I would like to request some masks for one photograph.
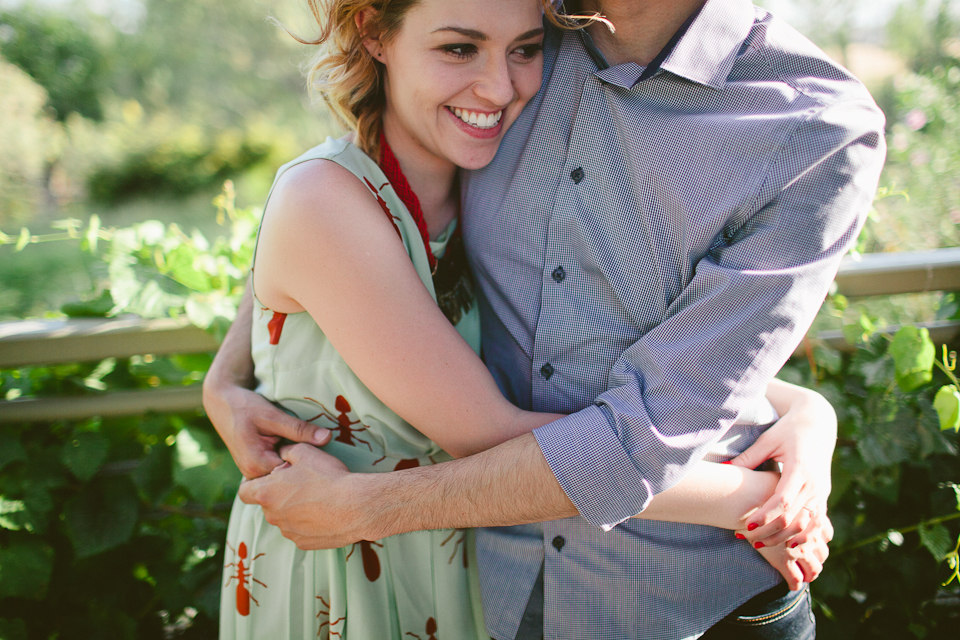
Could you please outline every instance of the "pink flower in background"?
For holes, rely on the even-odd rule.
[[[928,122],[926,114],[921,109],[913,109],[905,116],[905,123],[908,128],[915,131],[922,129]]]

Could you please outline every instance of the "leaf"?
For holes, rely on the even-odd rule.
[[[176,435],[176,455],[177,463],[174,470],[174,481],[187,490],[192,497],[207,507],[211,507],[217,499],[234,491],[241,481],[241,473],[226,449],[215,447],[211,435],[196,429],[184,428]]]
[[[99,298],[90,300],[66,303],[61,306],[61,312],[72,318],[89,317],[106,317],[113,308],[115,303],[109,290],[104,290]]]
[[[213,305],[208,302],[197,300],[192,297],[186,301],[185,308],[187,317],[192,324],[198,327],[205,329],[211,325],[216,317],[216,313]]]
[[[0,598],[11,597],[19,597],[40,600],[45,598],[52,571],[54,553],[52,548],[38,541],[30,540],[13,544],[9,548],[0,549]]]
[[[208,434],[188,428],[183,428],[178,433],[176,437],[177,466],[184,470],[205,465],[210,461],[207,452],[212,449],[212,441]]]
[[[194,265],[197,255],[197,250],[187,245],[180,245],[168,254],[165,261],[168,275],[178,282],[193,290],[203,292],[209,291],[212,287],[210,276],[196,269]]]
[[[944,560],[952,547],[949,530],[941,523],[935,523],[930,526],[921,525],[918,530],[922,545],[931,553],[937,562]]]
[[[0,618],[0,640],[27,640],[26,625],[22,619],[17,619],[9,620],[4,618]]]
[[[857,446],[863,460],[869,467],[884,467],[911,460],[919,454],[921,442],[919,436],[916,418],[910,410],[901,408],[892,421],[872,422],[864,425]]]
[[[131,473],[131,477],[140,491],[151,501],[159,500],[170,488],[172,481],[172,468],[173,464],[172,453],[172,448],[162,443],[152,447],[149,454],[140,460],[140,464],[135,471]]]
[[[95,369],[83,381],[85,386],[102,391],[107,390],[107,384],[103,382],[103,378],[112,373],[116,367],[116,358],[110,357],[101,361]]]
[[[21,461],[25,461],[27,458],[26,452],[20,442],[19,435],[3,430],[0,434],[0,470],[12,462]]]
[[[22,529],[34,533],[42,534],[47,527],[54,504],[50,491],[64,484],[66,473],[56,455],[56,448],[43,450],[40,455],[31,456],[29,464],[19,465],[0,475],[0,490],[7,501],[22,502],[24,506],[23,510],[11,509],[3,516],[10,528]]]
[[[22,529],[22,525],[13,518],[8,517],[11,514],[23,513],[26,509],[25,504],[22,500],[7,500],[4,496],[0,496],[0,527],[15,531]]]
[[[49,519],[49,515],[54,505],[53,500],[46,488],[33,484],[28,484],[21,492],[21,499],[8,501],[9,509],[3,517],[3,527],[13,530],[23,529],[32,533],[44,533]]]
[[[913,390],[932,380],[932,369],[935,356],[935,349],[926,328],[919,329],[911,324],[900,328],[896,334],[888,351],[895,361],[897,383],[903,391],[908,392]]]
[[[109,448],[109,442],[97,432],[81,432],[75,434],[74,438],[64,444],[61,450],[60,458],[64,465],[81,481],[87,481],[97,472],[106,458]]]
[[[882,389],[887,388],[895,374],[895,369],[893,364],[889,358],[884,357],[876,360],[862,362],[859,368],[864,377],[864,381],[867,387],[878,389]]]
[[[98,215],[94,214],[90,216],[88,229],[86,233],[86,241],[88,250],[92,253],[96,253],[98,245],[100,226],[100,219]]]
[[[97,478],[86,486],[81,494],[70,500],[66,505],[64,511],[66,530],[79,559],[97,554],[128,542],[132,535],[138,516],[139,503],[134,485],[128,477]]]
[[[15,252],[21,252],[30,241],[31,235],[27,228],[23,227],[20,232],[15,248]]]
[[[960,433],[960,392],[955,385],[949,385],[941,388],[937,393],[934,399],[934,407],[937,413],[940,424],[940,430],[945,431],[951,429]]]
[[[831,374],[835,375],[839,373],[842,368],[843,362],[842,358],[839,352],[833,349],[824,347],[818,347],[814,349],[815,359],[817,364]]]

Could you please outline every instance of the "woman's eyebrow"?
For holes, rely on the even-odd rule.
[[[544,35],[544,29],[541,27],[538,28],[532,29],[518,36],[514,41],[518,41],[525,40],[538,36]]]
[[[480,41],[485,41],[490,38],[482,32],[476,30],[452,26],[437,28],[433,33],[448,31],[454,32],[469,38]]]
[[[477,30],[453,26],[447,26],[436,29],[433,33],[443,32],[447,31],[457,33],[468,38],[479,41],[485,41],[489,40],[489,36],[482,32]],[[514,39],[515,42],[528,39],[542,35],[545,30],[541,27],[530,30],[521,34]]]

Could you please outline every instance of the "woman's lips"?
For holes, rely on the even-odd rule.
[[[446,110],[456,125],[463,131],[472,137],[480,139],[496,138],[502,131],[502,122],[503,110],[491,113],[467,110],[447,106]],[[465,120],[464,116],[469,120],[475,120],[475,124]],[[481,121],[486,125],[481,126]]]

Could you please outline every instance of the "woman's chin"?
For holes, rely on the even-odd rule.
[[[492,162],[499,147],[499,140],[497,140],[497,144],[485,145],[485,148],[462,152],[457,154],[455,158],[451,158],[456,165],[462,169],[467,170],[476,170],[484,168]]]

